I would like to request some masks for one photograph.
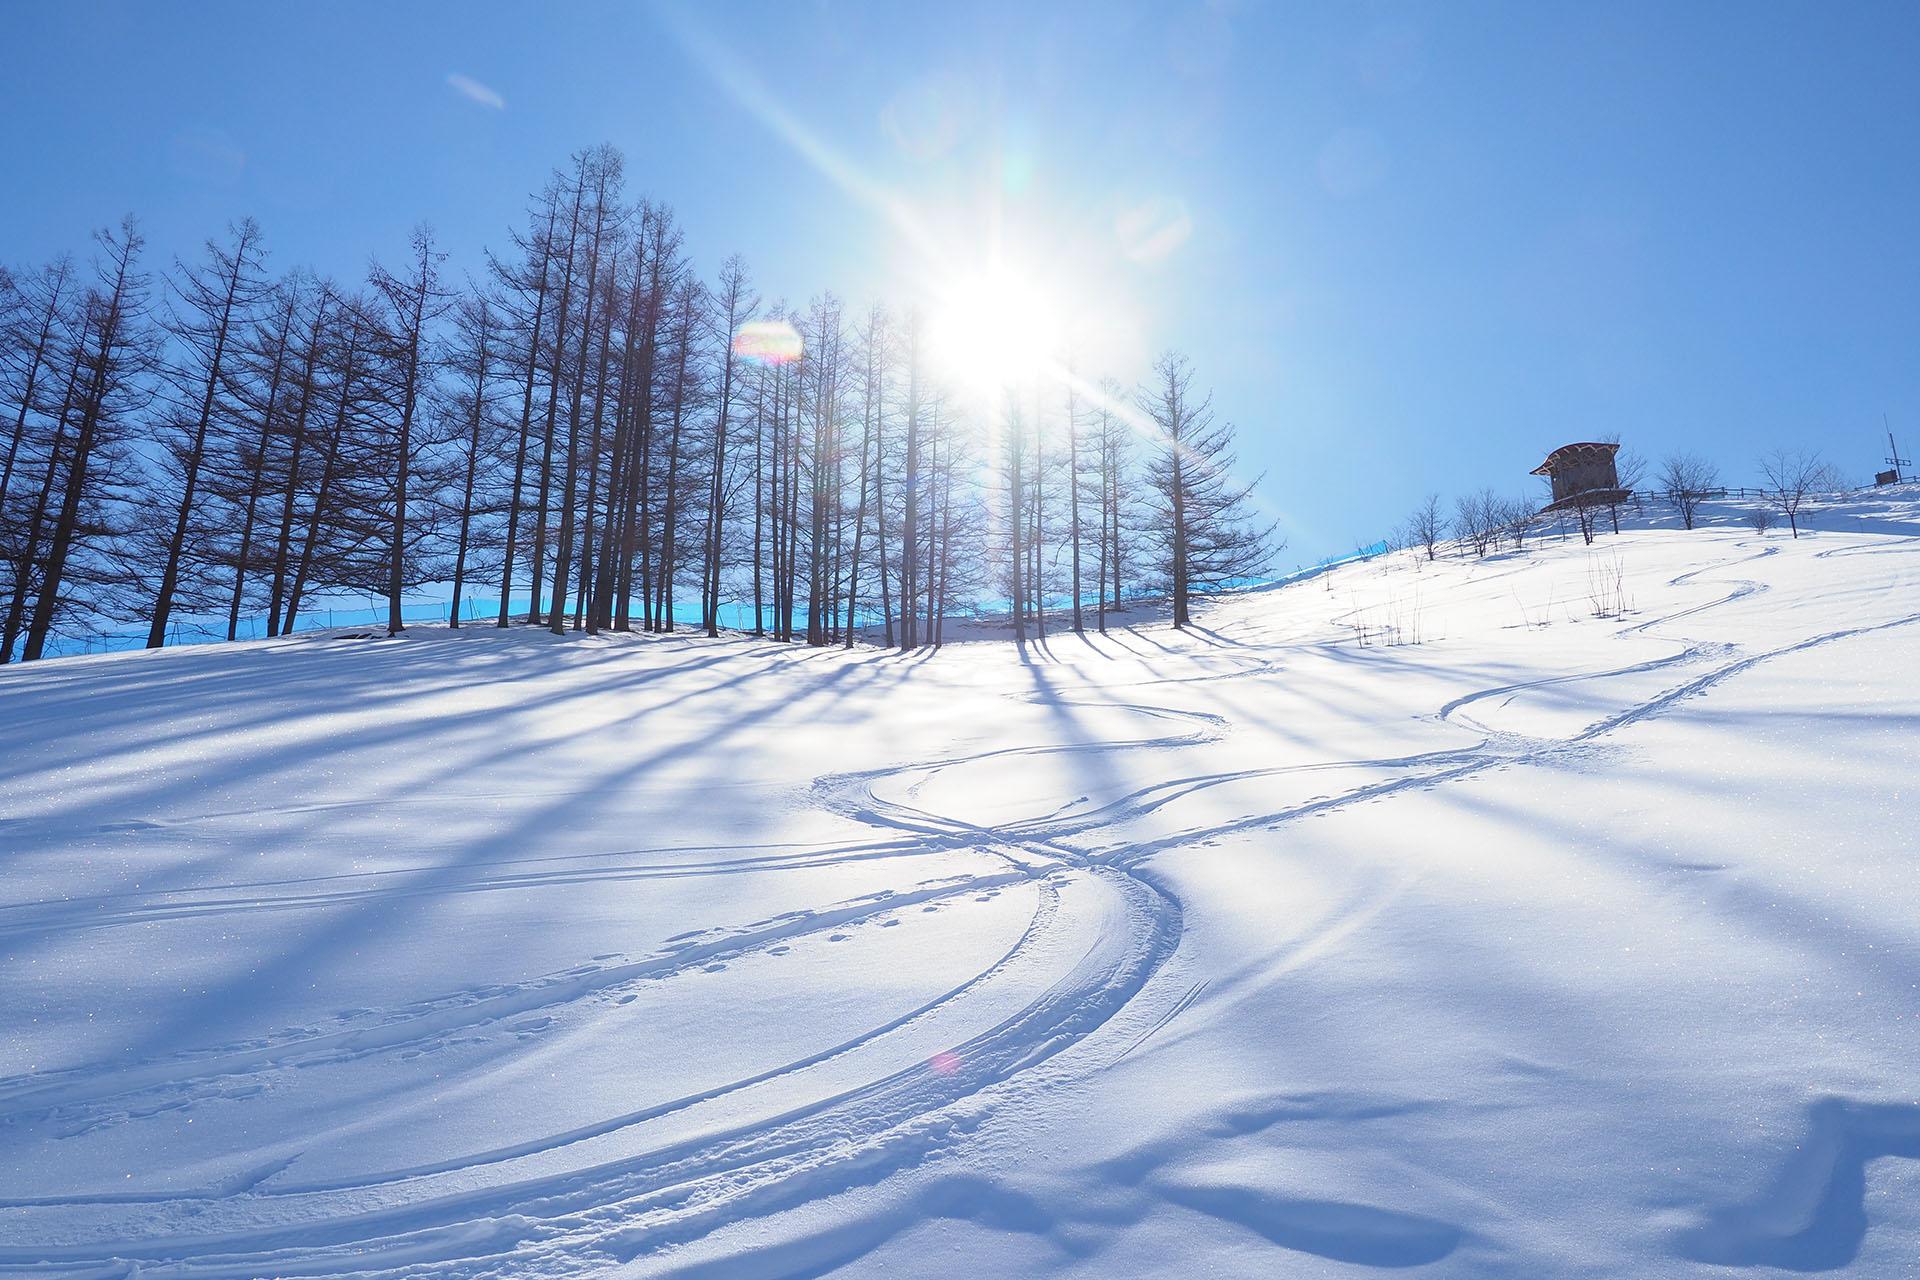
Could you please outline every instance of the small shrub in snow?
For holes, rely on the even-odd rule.
[[[1617,553],[1610,556],[1590,556],[1588,563],[1589,598],[1595,618],[1622,618],[1628,610],[1629,603],[1624,584],[1625,574],[1623,557]]]

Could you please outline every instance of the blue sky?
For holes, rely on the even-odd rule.
[[[1376,538],[1427,490],[1527,489],[1526,473],[1553,444],[1615,431],[1646,455],[1697,449],[1737,482],[1770,446],[1815,446],[1861,481],[1882,457],[1881,415],[1920,449],[1920,5],[1723,4],[905,5],[801,2],[778,5],[10,5],[0,10],[0,259],[20,264],[86,245],[86,232],[130,210],[141,216],[159,264],[247,213],[263,222],[276,264],[357,276],[372,254],[398,255],[415,221],[435,223],[458,266],[476,270],[546,173],[578,146],[610,140],[627,153],[631,187],[675,206],[703,270],[740,251],[768,297],[909,301],[985,260],[993,242],[1060,314],[1077,369],[1132,380],[1157,349],[1184,348],[1243,437],[1243,458],[1293,543],[1282,564],[1333,553]]]

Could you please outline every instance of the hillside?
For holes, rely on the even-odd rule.
[[[1401,552],[1289,586],[1212,599],[1185,635],[1153,623],[1021,649],[990,641],[907,655],[686,637],[555,637],[532,629],[337,633],[0,667],[0,1274],[24,1276],[1141,1276],[1180,1274],[1345,1276],[1401,1266],[1445,1276],[1727,1275],[1726,1268],[1908,1275],[1920,1254],[1920,847],[1920,496],[1910,486],[1821,510],[1804,537],[1749,532],[1730,508],[1690,533],[1660,521],[1596,541],[1537,539],[1481,560]]]

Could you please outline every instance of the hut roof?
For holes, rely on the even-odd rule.
[[[1564,445],[1552,451],[1541,464],[1530,473],[1534,475],[1550,475],[1560,468],[1595,459],[1595,455],[1604,453],[1610,459],[1620,447],[1619,443],[1605,442],[1577,442]]]

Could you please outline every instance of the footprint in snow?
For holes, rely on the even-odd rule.
[[[848,933],[836,933],[829,935],[828,941],[833,942],[839,942],[847,940],[850,936]]]
[[[704,971],[711,973],[724,971],[727,967],[726,963],[719,962],[715,962],[704,966]]]
[[[779,945],[769,949],[769,954],[776,955],[781,955],[788,954],[792,949],[786,945]]]
[[[901,922],[897,919],[889,919],[882,922],[882,927],[889,928],[898,927]]]

